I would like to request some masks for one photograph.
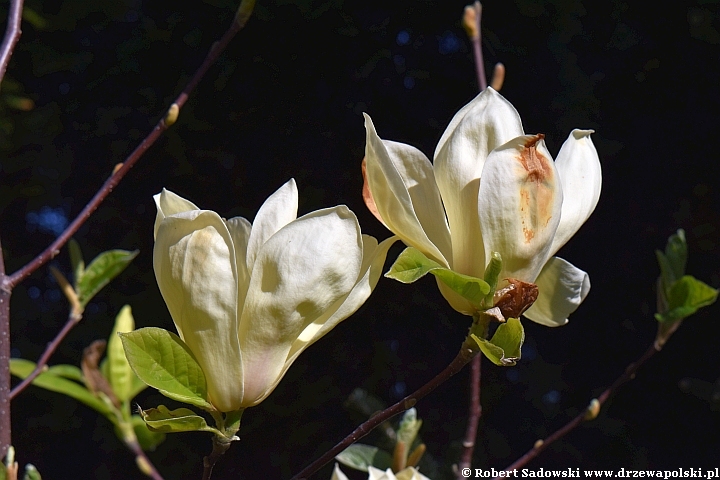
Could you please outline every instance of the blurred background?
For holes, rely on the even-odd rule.
[[[593,287],[586,301],[563,328],[550,329],[524,321],[527,337],[519,366],[500,369],[484,360],[482,384],[483,414],[473,467],[503,468],[576,415],[652,343],[656,332],[654,283],[658,273],[654,252],[679,228],[685,228],[690,250],[688,272],[717,288],[720,284],[720,216],[717,133],[720,108],[720,4],[715,0],[680,1],[651,9],[633,2],[486,1],[483,10],[483,40],[487,72],[499,60],[508,68],[502,93],[518,109],[527,133],[544,133],[549,150],[555,155],[572,128],[591,128],[603,167],[603,192],[596,212],[559,254],[590,274]],[[106,249],[141,250],[129,268],[95,298],[50,363],[79,364],[83,347],[110,334],[115,315],[126,302],[132,306],[137,326],[173,327],[152,272],[153,195],[165,187],[225,217],[241,215],[251,220],[266,197],[293,176],[299,185],[300,213],[344,203],[357,213],[364,232],[382,239],[391,235],[366,211],[360,193],[365,134],[361,112],[370,113],[381,137],[414,145],[430,156],[451,116],[477,94],[471,47],[460,23],[465,1],[283,0],[258,2],[252,19],[206,76],[170,130],[156,143],[76,236],[88,260]],[[232,19],[238,4],[229,0],[183,2],[124,0],[27,0],[23,33],[0,91],[0,232],[8,273],[17,270],[46,247],[78,213],[112,171],[151,129]],[[245,412],[239,441],[218,463],[213,478],[288,479],[366,419],[346,404],[349,393],[359,386],[389,405],[422,385],[453,360],[470,322],[450,309],[429,277],[409,287],[383,278],[367,304],[299,358],[274,393],[262,404]],[[527,468],[662,469],[717,466],[720,455],[720,365],[718,307],[713,305],[687,320],[663,350],[611,399],[594,422],[582,426],[530,463]],[[30,386],[13,404],[13,439],[19,463],[34,463],[45,478],[140,479],[131,455],[117,439],[106,420],[72,399]],[[15,289],[12,299],[12,355],[35,361],[66,320],[67,304],[46,266]],[[423,471],[434,479],[448,478],[464,433],[468,393],[466,370],[416,405],[428,451]],[[208,433],[173,434],[149,456],[165,478],[199,478],[211,443]],[[177,404],[148,389],[136,399],[142,407]],[[70,276],[69,257],[65,249],[52,263]],[[403,247],[399,243],[390,252],[386,269]],[[331,465],[312,478],[330,478]],[[0,17],[6,19],[7,3],[2,3]]]

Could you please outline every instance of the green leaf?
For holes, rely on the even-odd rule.
[[[398,442],[402,441],[406,446],[406,455],[409,454],[409,450],[415,440],[422,425],[422,420],[417,419],[417,412],[415,408],[410,408],[405,412],[397,430],[396,434]]]
[[[132,332],[119,334],[129,363],[139,378],[149,385],[157,389],[164,395],[170,398],[208,410],[215,410],[207,400],[207,391],[205,375],[192,353],[177,335],[163,329],[154,327],[149,327],[136,330]]]
[[[509,318],[506,322],[500,325],[493,336],[489,341],[472,334],[471,337],[477,342],[479,347],[485,356],[495,364],[499,366],[514,366],[521,357],[521,348],[524,341],[524,330],[519,319],[515,318]]]
[[[131,423],[139,444],[144,451],[153,451],[161,443],[165,440],[166,435],[161,432],[154,432],[150,430],[140,415],[132,415],[131,419]]]
[[[68,243],[71,265],[73,270],[74,278],[74,286],[77,292],[77,287],[78,283],[82,277],[85,269],[85,264],[82,255],[80,247],[77,241],[71,238]]]
[[[204,418],[194,413],[193,411],[186,408],[181,408],[171,411],[163,405],[158,406],[160,407],[146,410],[141,410],[140,414],[148,427],[152,431],[166,433],[172,433],[192,431],[205,431],[214,433],[218,435],[223,435],[220,431],[212,427],[208,426]]]
[[[685,274],[685,270],[688,253],[684,230],[680,229],[677,232],[669,237],[664,253],[658,250],[655,252],[660,267],[662,283],[665,296],[669,295],[669,291],[673,284]]]
[[[115,418],[115,413],[112,407],[91,393],[86,387],[66,378],[52,374],[52,369],[41,374],[33,380],[32,384],[45,389],[66,395],[94,409],[113,421]],[[10,369],[12,374],[23,379],[27,377],[35,368],[35,363],[27,360],[14,358],[10,360]]]
[[[58,364],[60,365],[55,365],[48,368],[47,373],[59,377],[61,377],[75,381],[82,384],[84,383],[84,377],[81,369],[73,365],[63,364]]]
[[[351,445],[335,457],[342,464],[351,468],[365,472],[367,472],[370,465],[379,469],[384,470],[391,467],[392,463],[392,456],[388,453],[376,447],[368,445],[355,443]]]
[[[429,273],[434,275],[452,290],[468,300],[475,306],[479,308],[491,287],[484,280],[459,273],[443,267],[436,262],[428,258],[418,250],[412,247],[408,247],[401,253],[385,276],[404,283],[412,283]]]
[[[25,467],[25,471],[24,473],[23,480],[42,480],[42,478],[39,472],[35,466],[31,464],[27,464]]]
[[[132,252],[121,250],[112,250],[101,253],[93,260],[76,282],[76,292],[82,306],[86,306],[90,299],[94,296],[106,285],[123,271],[139,252],[138,250]]]
[[[131,368],[126,358],[122,343],[118,333],[124,333],[134,331],[135,325],[130,305],[124,305],[116,318],[114,328],[108,341],[107,348],[107,368],[106,377],[112,388],[117,398],[122,402],[126,402],[132,399],[138,392],[134,388],[137,384],[134,380],[135,374]]]
[[[693,314],[699,309],[715,302],[719,291],[702,282],[691,276],[685,275],[670,286],[667,296],[668,304],[668,312],[658,313],[655,316],[658,321],[664,322],[681,320]]]

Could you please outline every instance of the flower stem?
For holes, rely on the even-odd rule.
[[[21,22],[23,6],[23,0],[11,0],[6,31],[0,50],[0,82],[2,81],[14,49],[21,36]]]
[[[231,444],[227,439],[221,439],[218,435],[214,435],[212,440],[213,446],[211,453],[203,459],[203,473],[202,480],[210,480],[214,466],[219,459],[229,448]]]
[[[470,397],[468,416],[465,437],[462,444],[462,452],[458,464],[456,474],[458,479],[466,478],[460,473],[466,468],[470,468],[476,440],[479,422],[482,412],[482,408],[480,402],[480,390],[482,355],[476,355],[472,360],[470,364],[470,375],[469,379]]]
[[[653,342],[638,360],[628,365],[623,374],[618,377],[601,395],[591,401],[586,409],[561,428],[545,439],[536,441],[534,447],[512,464],[504,469],[505,471],[521,468],[536,457],[550,445],[563,437],[585,421],[594,419],[602,406],[615,391],[621,386],[634,378],[637,370],[660,349]],[[502,477],[496,477],[496,480]]]
[[[446,368],[427,383],[414,392],[390,407],[376,414],[359,426],[348,436],[292,478],[291,480],[301,480],[307,478],[333,459],[338,454],[355,442],[369,433],[377,426],[398,414],[413,407],[417,402],[458,372],[474,358],[478,356],[478,346],[472,346],[475,342],[469,338],[454,359]]]

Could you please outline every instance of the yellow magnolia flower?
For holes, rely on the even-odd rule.
[[[213,211],[204,210],[166,189],[154,197],[157,207],[153,261],[157,282],[180,336],[197,359],[206,377],[209,400],[218,411],[229,412],[256,405],[271,393],[298,355],[362,305],[378,281],[392,238],[378,244],[375,238],[362,234],[355,216],[345,205],[319,210],[297,218],[298,191],[292,178],[265,201],[252,224],[240,216],[226,220]]]
[[[386,472],[371,466],[368,469],[368,480],[430,480],[429,478],[419,473],[416,468],[410,467],[406,468],[395,474],[388,468]],[[342,472],[336,463],[331,480],[348,480],[348,477]]]
[[[412,146],[380,139],[370,118],[366,114],[366,203],[379,219],[402,240],[442,266],[481,279],[493,251],[501,254],[504,264],[499,279],[512,278],[537,284],[539,291],[537,301],[523,314],[530,319],[548,326],[562,325],[585,298],[590,288],[589,275],[564,260],[553,256],[572,236],[587,219],[597,204],[601,188],[601,167],[588,130],[573,130],[554,161],[545,146],[542,135],[525,135],[519,115],[513,106],[492,88],[488,88],[457,113],[439,141],[432,165],[422,152]],[[441,292],[455,310],[468,315],[476,313],[469,302],[438,281]]]

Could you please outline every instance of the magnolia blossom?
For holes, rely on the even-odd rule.
[[[513,106],[492,88],[488,88],[457,113],[442,136],[435,151],[433,164],[417,149],[409,145],[379,139],[370,117],[366,115],[366,202],[379,219],[404,242],[445,267],[460,273],[482,278],[492,252],[499,252],[504,262],[500,279],[510,278],[536,283],[539,289],[537,301],[524,315],[534,321],[549,326],[562,325],[584,299],[590,288],[589,275],[564,260],[553,256],[585,222],[598,202],[601,186],[601,170],[597,153],[590,138],[591,130],[573,130],[561,149],[554,163],[545,146],[542,135],[525,135],[519,115]],[[438,281],[441,292],[453,308],[464,314],[473,315],[475,307]]]
[[[206,377],[209,401],[218,411],[229,412],[256,405],[270,394],[299,354],[360,307],[377,283],[392,238],[380,244],[372,236],[362,235],[355,215],[345,205],[319,210],[297,218],[298,192],[292,178],[264,202],[252,224],[240,216],[226,220],[213,211],[204,210],[166,189],[154,197],[157,207],[153,261],[157,282],[180,336],[195,356]]]
[[[388,468],[386,472],[371,466],[368,469],[368,480],[430,480],[429,478],[421,474],[414,467],[408,467],[395,474]],[[336,463],[331,480],[348,480],[348,477],[342,472]]]

